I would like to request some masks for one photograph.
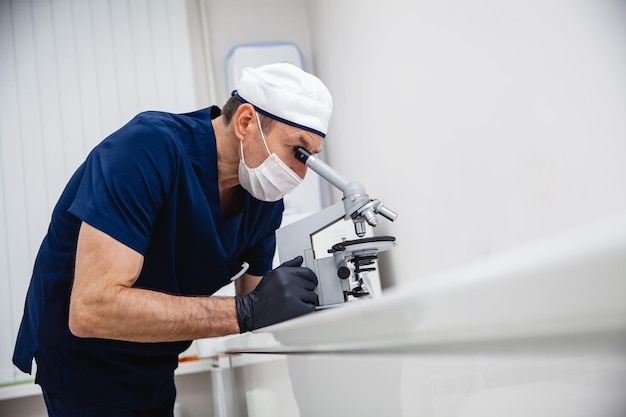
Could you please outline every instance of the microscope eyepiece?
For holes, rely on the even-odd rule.
[[[296,159],[305,164],[308,159],[312,154],[304,148],[300,147],[297,147],[295,151],[295,155]]]

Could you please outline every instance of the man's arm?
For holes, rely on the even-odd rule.
[[[176,296],[146,289],[132,288],[140,273],[143,263],[143,256],[87,223],[83,223],[80,230],[77,247],[75,277],[70,301],[69,326],[73,334],[79,337],[92,337],[141,342],[154,342],[188,340],[239,333],[235,300],[231,298]]]

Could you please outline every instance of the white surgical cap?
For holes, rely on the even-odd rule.
[[[233,94],[242,101],[252,104],[259,112],[279,121],[315,133],[325,138],[327,132],[333,104],[331,95],[321,80],[314,76],[289,63],[277,63],[254,68],[244,68],[242,76]]]

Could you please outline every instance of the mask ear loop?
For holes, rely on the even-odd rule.
[[[243,150],[243,141],[240,141],[241,160],[244,164],[245,166],[245,160]]]
[[[267,145],[264,133],[262,129],[258,112],[255,112],[255,117],[256,115],[257,122],[261,135],[264,145],[269,155],[271,156],[271,153]],[[245,159],[243,149],[243,141],[240,141],[241,158],[244,164],[245,164]]]
[[[255,112],[259,129],[262,137],[263,142],[269,155],[271,156],[271,153],[267,145],[266,141],[265,136],[262,129],[258,112]]]

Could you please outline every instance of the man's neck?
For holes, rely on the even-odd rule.
[[[218,186],[220,198],[220,202],[224,214],[228,216],[238,213],[241,209],[243,191],[239,184],[238,170],[240,158],[240,142],[229,127],[224,124],[223,116],[220,116],[212,121],[216,138],[218,179]]]

